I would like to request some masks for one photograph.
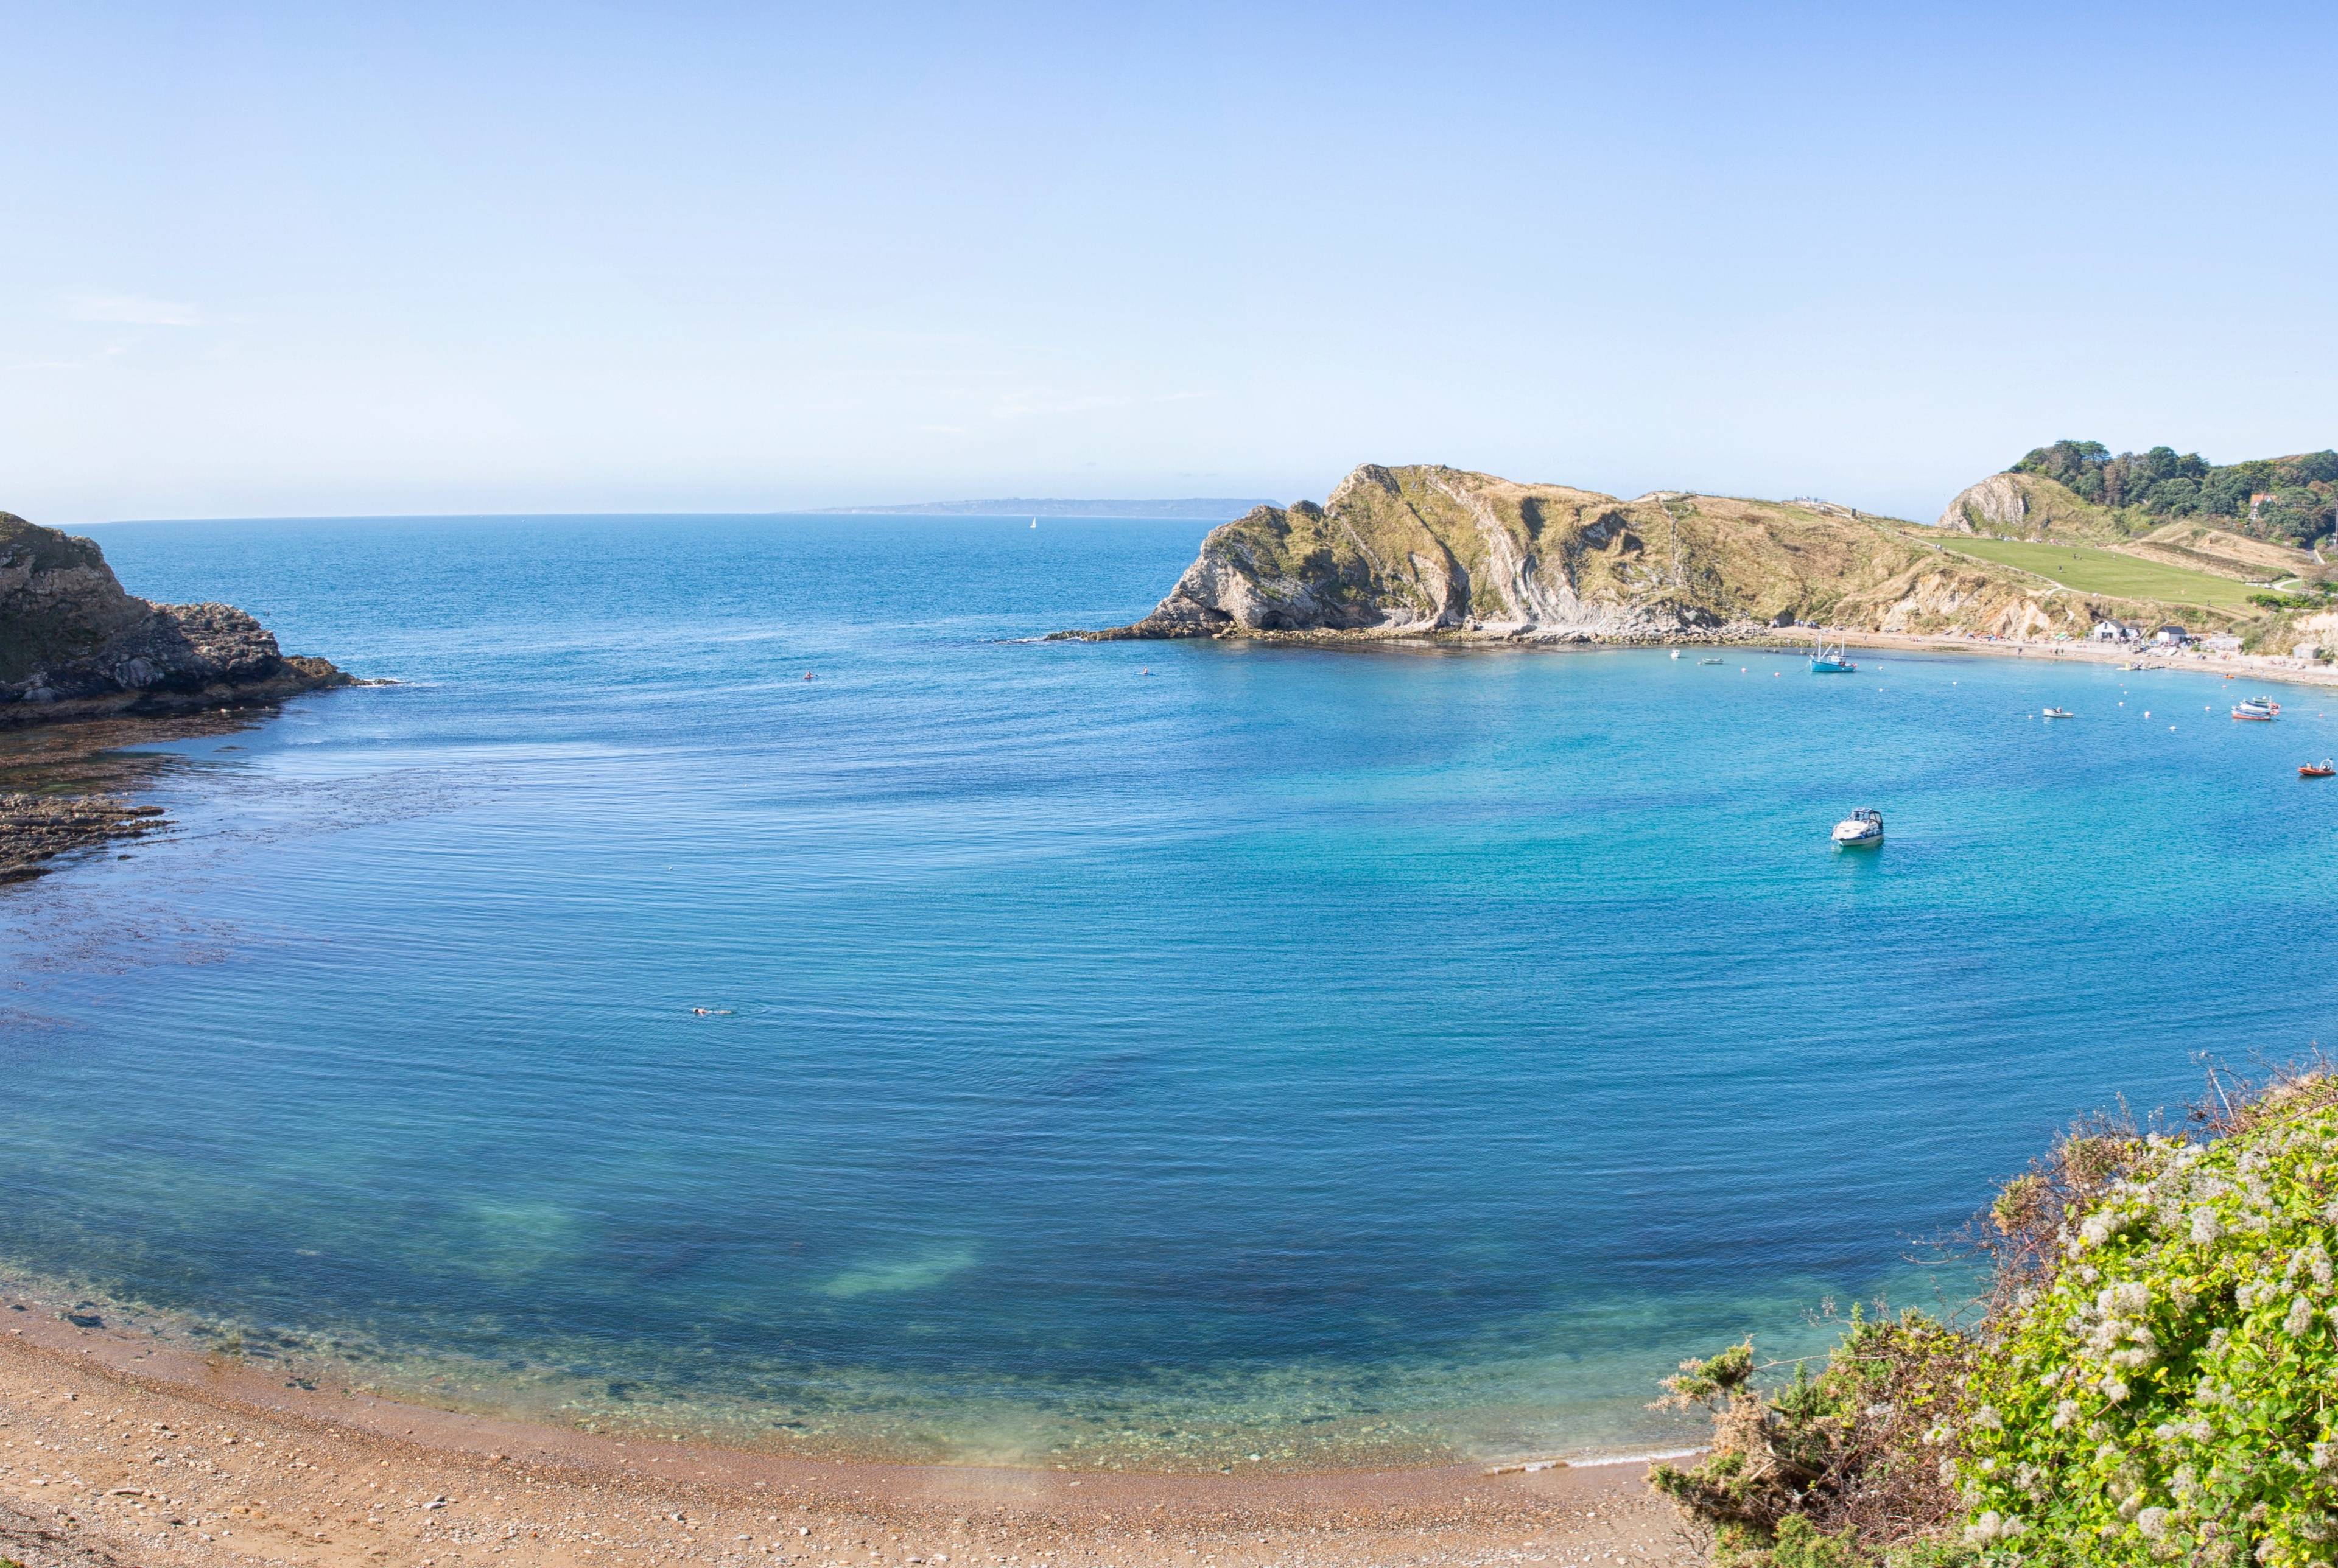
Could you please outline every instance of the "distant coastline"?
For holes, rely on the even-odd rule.
[[[814,515],[934,515],[962,516],[1092,517],[1229,522],[1271,502],[1254,498],[1197,497],[1146,500],[1007,497],[999,498],[825,508]]]

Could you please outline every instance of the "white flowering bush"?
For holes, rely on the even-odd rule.
[[[2332,1258],[2338,1246],[2338,1084],[2317,1075],[2274,1087],[2237,1113],[2214,1142],[2160,1137],[2124,1141],[2105,1158],[2116,1172],[2059,1210],[2008,1300],[2000,1300],[1978,1337],[1957,1436],[1962,1540],[1993,1562],[2061,1564],[2176,1563],[2274,1567],[2338,1563],[2338,1298]],[[1999,1206],[2009,1234],[2036,1215],[2018,1181]]]
[[[1998,1197],[1986,1242],[1997,1272],[1986,1314],[1967,1332],[1904,1316],[1885,1334],[1855,1327],[1818,1385],[1762,1396],[1750,1390],[1750,1346],[1734,1353],[1736,1381],[1719,1392],[1714,1448],[1700,1466],[1655,1478],[1713,1536],[1716,1561],[1755,1568],[2088,1568],[2176,1563],[2214,1568],[2338,1567],[2338,1077],[2293,1076],[2234,1106],[2220,1093],[2206,1139],[2140,1134],[2108,1123],[2067,1139]],[[1877,1387],[1930,1389],[1921,1429],[1907,1419],[1916,1401],[1860,1397]],[[1808,1435],[1856,1436],[1812,1447]]]

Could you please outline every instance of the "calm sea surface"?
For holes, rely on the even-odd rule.
[[[2337,784],[2301,785],[2294,764],[2338,749],[2338,696],[2291,689],[2276,725],[2235,726],[2221,680],[2001,661],[1887,657],[1832,680],[1774,655],[1299,650],[1027,640],[1137,616],[1177,577],[1204,530],[1181,522],[649,517],[124,524],[93,530],[133,593],[244,604],[300,650],[401,684],[307,698],[245,733],[183,744],[159,792],[176,833],[0,895],[0,1265],[260,1357],[449,1403],[806,1449],[1065,1464],[1202,1465],[1636,1446],[1668,1435],[1642,1406],[1672,1362],[1751,1332],[1783,1355],[1822,1340],[1821,1303],[1957,1289],[1913,1262],[2071,1116],[2114,1102],[2176,1107],[2200,1086],[2196,1054],[2291,1055],[2328,1028]],[[1865,804],[1888,815],[1880,854],[1834,852],[1829,826]]]

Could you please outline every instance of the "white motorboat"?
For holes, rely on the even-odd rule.
[[[2041,717],[2048,720],[2068,719],[2076,717],[2072,711],[2057,707],[2048,707],[2043,710]]]
[[[1862,848],[1880,846],[1884,837],[1883,822],[1880,811],[1868,808],[1856,809],[1848,818],[1837,823],[1832,830],[1832,842],[1840,848]]]

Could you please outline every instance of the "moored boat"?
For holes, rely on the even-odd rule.
[[[2075,718],[2074,712],[2057,707],[2050,706],[2043,710],[2041,717],[2048,720],[2067,719]]]
[[[2231,710],[2232,718],[2236,720],[2254,721],[2271,721],[2279,712],[2278,705],[2267,699],[2252,697],[2244,701]]]
[[[1841,848],[1862,848],[1880,846],[1884,837],[1883,822],[1880,811],[1869,808],[1853,810],[1850,817],[1835,825],[1832,836],[1833,844]]]
[[[1822,635],[1816,642],[1813,652],[1810,658],[1810,671],[1813,673],[1856,673],[1857,665],[1847,659],[1843,646],[1839,643],[1831,648],[1825,643]]]

